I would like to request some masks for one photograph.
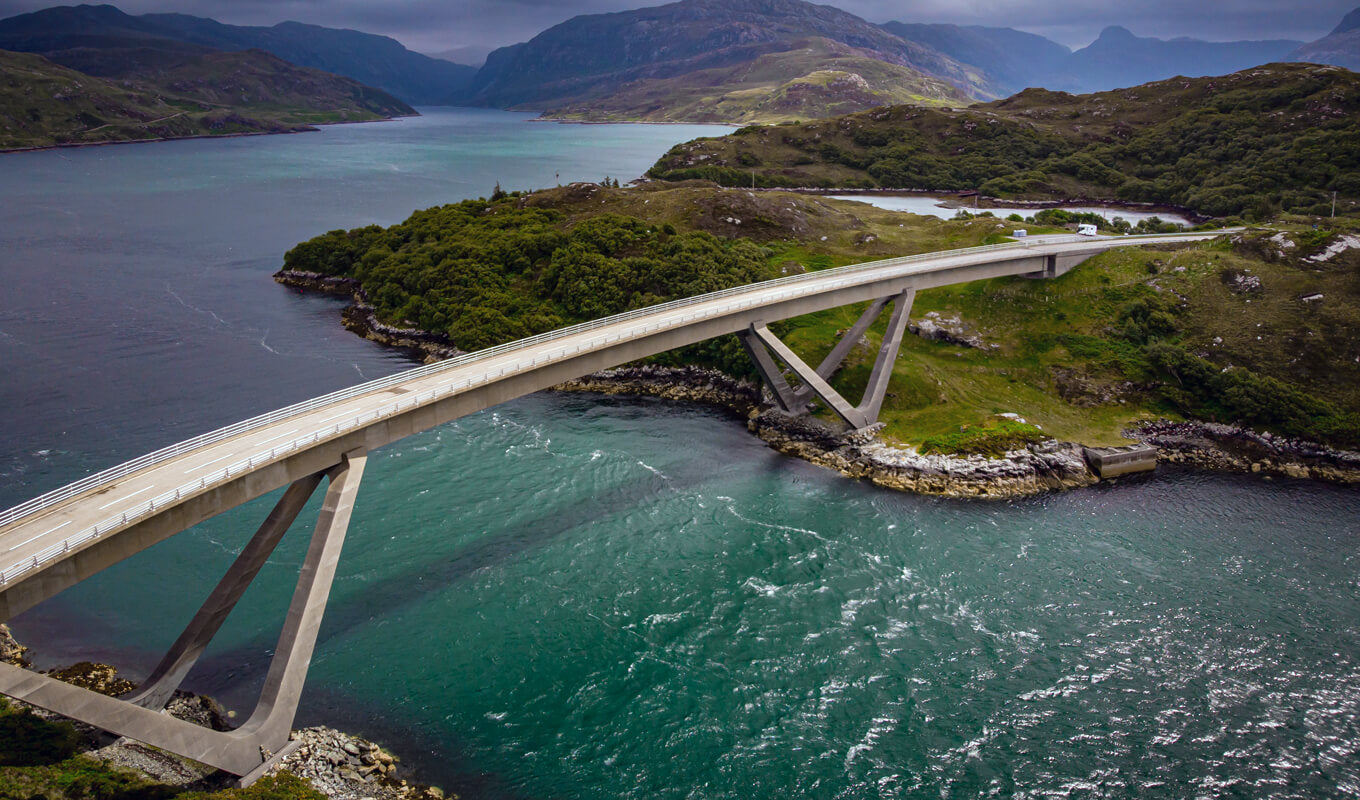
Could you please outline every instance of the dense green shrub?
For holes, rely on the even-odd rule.
[[[519,206],[512,200],[496,203],[478,200],[419,211],[404,223],[383,230],[374,226],[349,232],[333,231],[297,246],[286,255],[284,268],[357,278],[382,321],[446,335],[459,349],[477,350],[567,325],[671,300],[754,282],[771,276],[763,252],[749,240],[725,241],[703,232],[677,233],[673,225],[654,226],[632,217],[609,214],[593,217],[570,226],[559,211]]]
[[[9,710],[6,704],[4,713],[0,713],[0,766],[42,766],[65,760],[73,755],[80,745],[80,736],[69,723],[54,723],[40,718],[27,709]]]
[[[1241,367],[1224,370],[1174,344],[1155,342],[1147,347],[1145,355],[1150,372],[1163,381],[1160,392],[1164,398],[1185,413],[1220,421],[1241,423],[1254,428],[1315,440],[1324,440],[1347,444],[1360,443],[1360,421],[1328,402],[1313,396],[1298,386]]]

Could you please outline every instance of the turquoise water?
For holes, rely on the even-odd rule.
[[[299,719],[367,733],[399,750],[413,774],[473,798],[1326,797],[1360,794],[1360,492],[1312,483],[1165,471],[1153,478],[1009,503],[961,503],[885,492],[771,452],[725,414],[652,401],[537,394],[376,451],[370,460]],[[50,164],[52,205],[106,215],[132,252],[105,245],[94,230],[66,238],[59,223],[24,235],[0,228],[0,253],[22,250],[63,266],[60,280],[46,269],[46,303],[4,306],[0,353],[39,382],[0,388],[14,424],[4,428],[5,492],[40,487],[108,451],[137,455],[172,430],[243,415],[289,391],[311,394],[407,363],[339,330],[336,301],[293,294],[268,282],[282,239],[389,213],[361,198],[399,198],[401,183],[372,165],[419,165],[426,149],[379,136],[335,165],[313,152],[314,168],[271,183],[264,173],[305,156],[256,153],[245,146],[328,149],[329,140],[411,128],[349,125],[321,135],[195,144],[181,154],[162,149],[154,171],[136,148],[103,148],[95,175],[140,186],[126,194]],[[135,675],[150,668],[268,509],[270,497],[212,520],[92,579],[17,620],[16,630],[48,664],[84,657],[111,659]],[[245,710],[262,677],[308,534],[299,523],[188,682]],[[509,153],[533,150],[517,138],[564,130],[578,140],[560,159],[596,173],[621,145],[663,152],[674,129],[529,126],[508,115],[478,118]],[[199,326],[164,324],[162,339],[101,322],[105,307],[157,324],[203,318]],[[95,350],[36,346],[46,325],[107,343]],[[182,400],[145,411],[141,391],[181,383]],[[167,212],[209,193],[224,216]],[[42,194],[32,183],[11,180],[13,160],[0,160],[0,188]],[[80,414],[41,411],[47,394],[84,402]],[[287,202],[333,180],[347,190],[316,194],[322,208]],[[216,255],[215,242],[242,227],[260,234],[233,238],[237,259]],[[78,385],[113,375],[132,376],[89,396]],[[442,129],[432,117],[428,140],[467,121],[450,111]],[[67,441],[66,450],[39,456],[29,441]],[[315,220],[347,201],[346,220]],[[512,168],[482,162],[486,175]],[[111,258],[119,278],[102,280]]]

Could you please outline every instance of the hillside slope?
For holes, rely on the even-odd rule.
[[[809,39],[792,51],[761,55],[753,61],[734,66],[702,70],[673,78],[644,80],[626,84],[606,96],[546,111],[544,117],[593,121],[704,122],[751,124],[815,119],[895,104],[966,105],[971,101],[954,86],[906,67],[884,62],[867,53],[827,39]]]
[[[698,140],[673,147],[648,173],[662,180],[706,178],[732,185],[759,185],[913,189],[947,191],[979,189],[986,194],[1009,198],[1120,200],[1175,205],[1212,217],[1248,213],[1261,219],[1281,210],[1322,215],[1330,212],[1331,192],[1337,192],[1341,212],[1360,202],[1360,76],[1338,67],[1297,64],[1275,64],[1220,77],[1161,81],[1126,90],[1078,96],[1035,89],[998,102],[958,109],[895,107],[795,126],[747,127],[723,138]]]
[[[906,41],[839,9],[795,0],[683,0],[672,4],[617,13],[580,16],[546,30],[528,42],[494,51],[472,84],[472,99],[480,105],[543,109],[606,96],[626,84],[639,80],[672,78],[694,72],[748,63],[763,55],[797,49],[797,43],[810,38],[825,38],[872,54],[876,58],[943,79],[974,95],[996,96],[983,74],[927,47]]]
[[[52,63],[39,55],[0,51],[0,149],[250,133],[278,133],[305,130],[315,123],[382,119],[413,111],[389,95],[344,78],[295,67],[263,52],[209,53],[157,73],[158,83],[128,80],[112,81],[91,76]]]

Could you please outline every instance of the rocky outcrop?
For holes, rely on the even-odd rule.
[[[984,350],[992,350],[999,349],[999,345],[987,343],[975,330],[958,315],[945,316],[936,311],[930,311],[916,320],[909,323],[908,328],[912,333],[924,339]]]
[[[615,395],[644,395],[691,403],[698,403],[725,409],[744,417],[756,411],[761,403],[761,388],[750,382],[736,379],[720,371],[698,367],[666,367],[643,365],[605,370],[552,387],[557,391],[591,392]]]
[[[77,663],[65,668],[52,670],[47,673],[49,677],[104,695],[117,696],[130,691],[136,687],[131,681],[118,677],[116,668],[111,665],[86,661]]]
[[[885,443],[872,433],[839,434],[813,418],[787,415],[777,411],[767,411],[750,419],[749,428],[775,449],[883,487],[929,495],[966,498],[1004,499],[1092,485],[1099,479],[1088,468],[1079,445],[1051,441],[1008,452],[1004,457],[924,455]]]
[[[882,442],[874,431],[846,432],[810,417],[762,408],[762,388],[712,369],[640,366],[605,371],[559,385],[556,390],[645,395],[722,407],[746,418],[750,430],[778,451],[887,488],[930,495],[977,498],[1011,498],[1094,484],[1097,479],[1087,466],[1079,446],[1052,441],[1010,452],[1001,458],[924,455]]]
[[[374,742],[330,728],[322,726],[295,731],[291,737],[302,744],[275,769],[287,771],[307,780],[319,791],[336,800],[442,800],[444,793],[439,788],[409,783],[398,777],[397,758]]]
[[[385,324],[379,320],[359,281],[353,278],[329,276],[314,272],[298,270],[281,270],[272,277],[280,284],[297,288],[347,296],[353,299],[353,304],[345,309],[342,316],[345,327],[368,339],[386,345],[420,352],[427,363],[464,354],[446,336],[414,328],[403,328]]]
[[[28,648],[18,643],[13,636],[8,626],[0,623],[0,662],[22,667],[27,666],[28,662],[26,655]]]
[[[1233,425],[1197,422],[1175,422],[1162,420],[1145,424],[1125,432],[1127,436],[1158,447],[1160,460],[1170,463],[1184,464],[1206,469],[1254,473],[1320,480],[1345,484],[1360,484],[1360,452],[1335,449],[1324,445],[1249,430]]]

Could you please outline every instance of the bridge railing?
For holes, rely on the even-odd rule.
[[[879,270],[950,257],[1013,250],[1021,254],[1032,249],[1031,242],[1015,242],[903,256],[770,280],[677,300],[573,325],[404,371],[313,398],[188,439],[109,468],[43,494],[0,513],[0,528],[65,500],[192,451],[309,412],[419,378],[449,371],[532,347],[625,322],[740,295],[764,293],[779,287],[816,283],[817,292],[855,282],[837,279]],[[104,532],[179,498],[182,494],[200,489],[257,465],[258,455],[155,498],[69,539],[41,554],[24,571],[41,565],[45,553],[48,561]],[[269,451],[271,458],[317,440],[318,436],[335,434],[361,423],[352,420],[343,426],[331,426],[333,433],[314,433]],[[1121,244],[1183,236],[1179,234],[1154,234],[1119,238]],[[437,396],[467,388],[474,381],[439,389],[439,394],[420,401],[426,404]],[[415,397],[382,409],[390,414],[415,404]],[[721,315],[745,306],[715,308],[707,316]],[[0,585],[11,579],[12,568],[0,572]],[[778,301],[786,296],[780,295],[763,302]],[[362,418],[372,418],[377,412],[368,412]],[[601,346],[597,341],[589,349]],[[645,334],[649,329],[631,335]]]

